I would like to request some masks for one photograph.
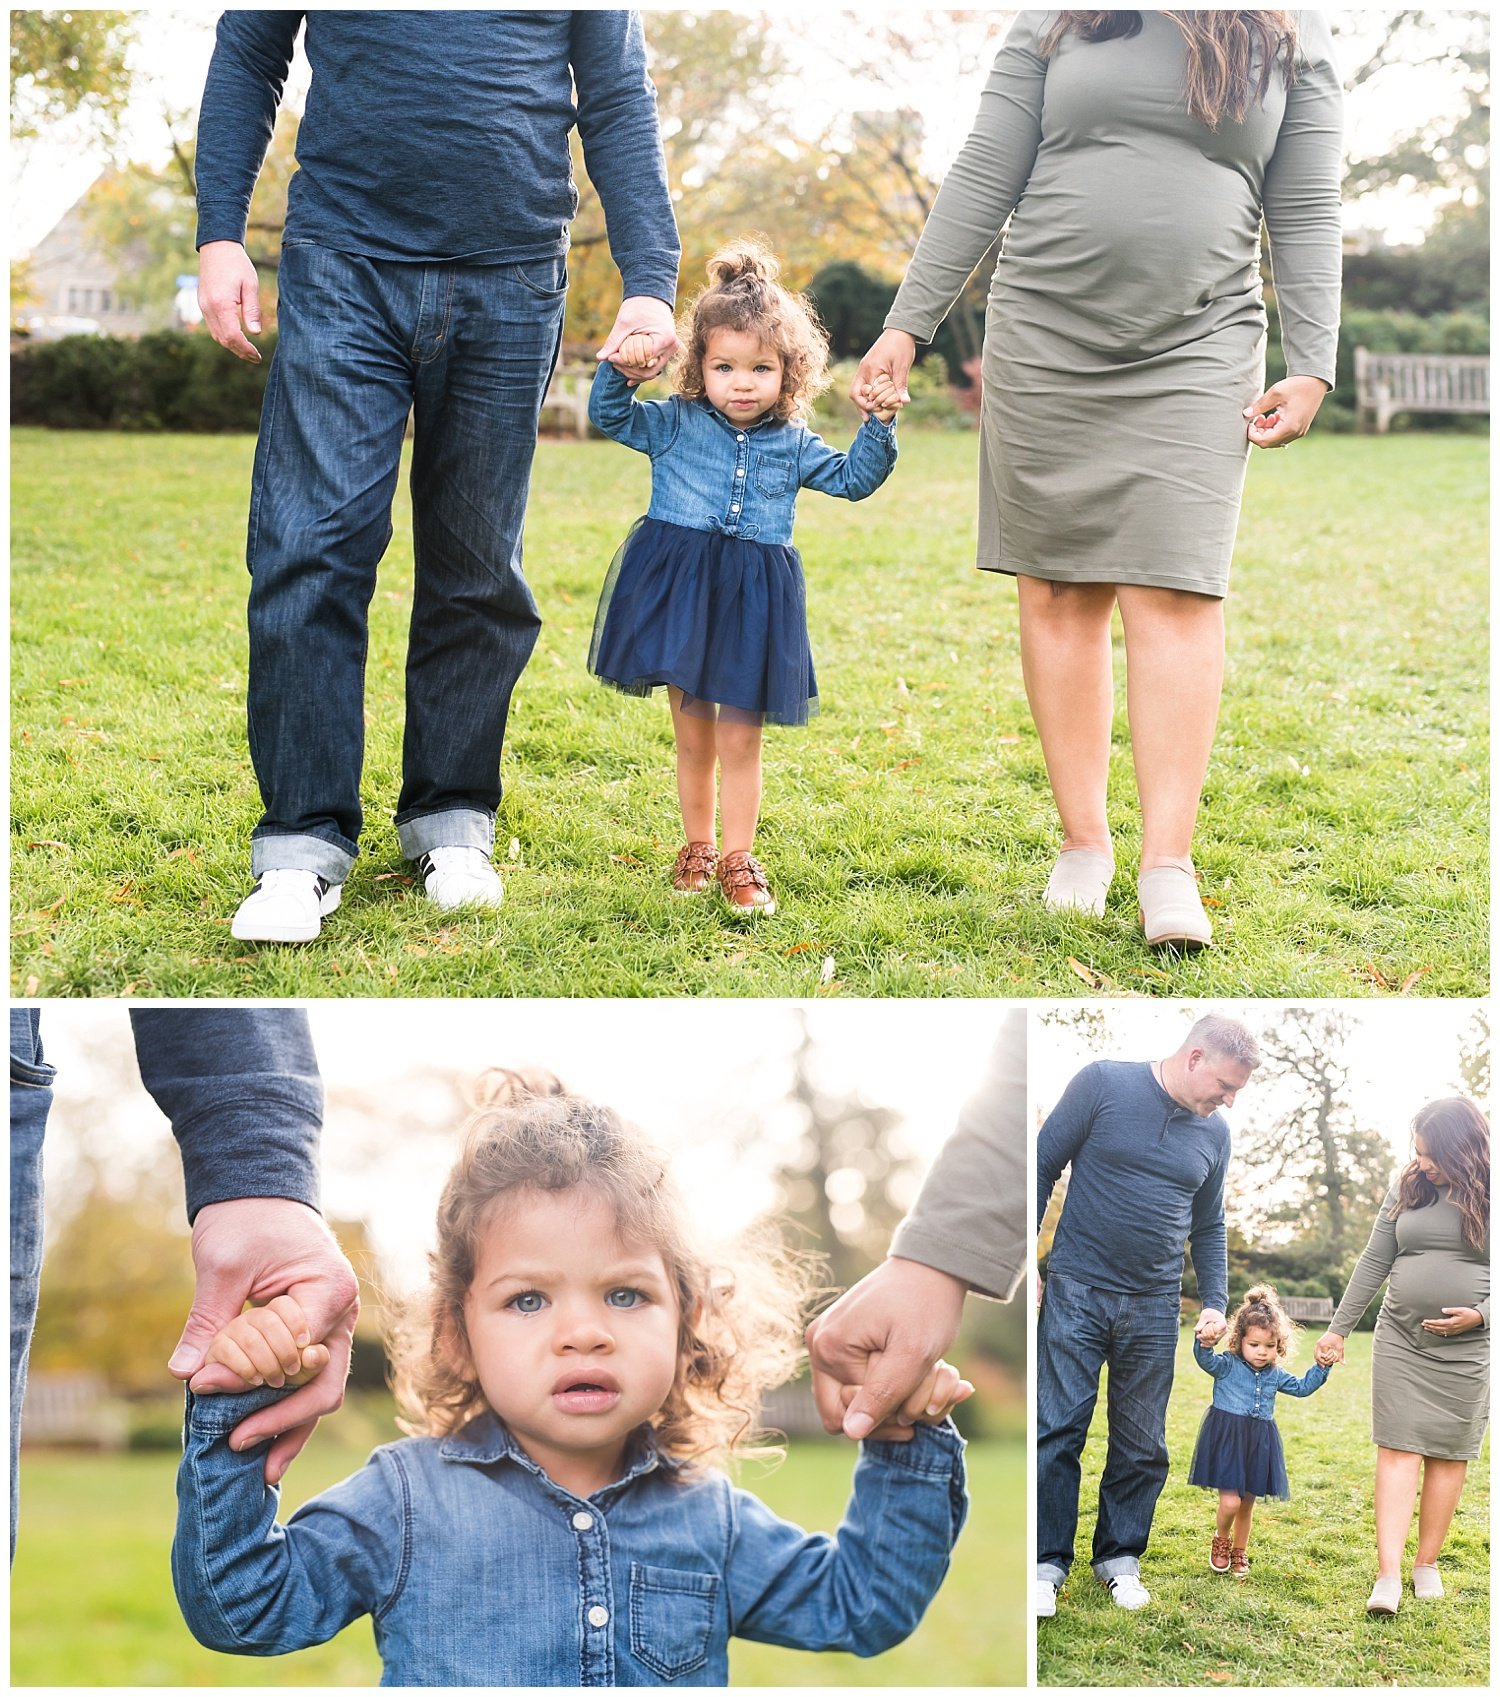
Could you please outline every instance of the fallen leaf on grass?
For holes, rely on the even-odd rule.
[[[170,852],[166,857],[168,861],[183,858],[193,864],[199,864],[199,858],[197,850],[188,846],[183,846]]]
[[[413,881],[411,875],[405,872],[389,872],[375,875],[374,882],[392,881],[400,881],[410,885]]]
[[[1067,956],[1068,965],[1078,978],[1091,988],[1114,987],[1114,981],[1109,975],[1085,965],[1075,957]]]
[[[996,740],[1003,745],[1011,745],[1020,744],[1023,740],[1021,736],[1017,735],[1002,735]]]
[[[922,756],[912,756],[895,763],[891,770],[897,771],[914,765],[920,762]]]
[[[24,993],[27,997],[35,997],[39,991],[40,985],[39,977],[31,975],[25,980]]]
[[[1226,1668],[1208,1670],[1208,1677],[1210,1681],[1217,1683],[1228,1683],[1234,1678],[1232,1671]]]
[[[804,941],[790,946],[783,951],[784,955],[788,956],[807,951],[813,948],[814,944],[808,941]]]
[[[1403,995],[1407,994],[1421,977],[1431,972],[1431,967],[1425,966],[1412,971],[1401,983],[1399,993]]]
[[[521,846],[518,838],[514,837],[510,840],[508,852],[508,857],[511,862],[518,862],[521,854]]]
[[[836,971],[836,965],[834,956],[830,954],[824,958],[820,972],[820,984],[826,986],[833,982]]]
[[[55,912],[63,905],[67,898],[66,894],[53,903],[43,908],[36,911],[38,916]]]
[[[70,845],[61,841],[49,839],[31,840],[27,846],[33,848],[50,847],[60,849],[67,849]]]
[[[637,866],[644,864],[638,857],[627,853],[622,854],[612,854],[608,857],[612,862]]]

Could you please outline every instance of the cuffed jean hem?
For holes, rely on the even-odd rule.
[[[1127,1575],[1138,1577],[1140,1571],[1139,1558],[1132,1556],[1120,1556],[1101,1560],[1092,1564],[1092,1570],[1101,1581],[1105,1582]]]
[[[345,881],[354,864],[355,852],[326,839],[310,835],[271,832],[251,834],[251,874],[257,878],[271,870],[295,869],[313,872],[335,885]]]
[[[491,855],[494,845],[494,818],[488,813],[466,809],[449,809],[396,823],[398,842],[405,857],[414,860],[434,849],[448,847],[476,847]]]
[[[1035,1570],[1035,1578],[1039,1581],[1050,1581],[1054,1586],[1061,1587],[1067,1577],[1067,1568],[1052,1562],[1039,1562]]]

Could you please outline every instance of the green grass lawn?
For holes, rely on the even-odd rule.
[[[168,1560],[175,1511],[173,1455],[143,1454],[118,1457],[52,1455],[23,1458],[20,1537],[11,1590],[11,1682],[16,1685],[92,1686],[374,1685],[381,1670],[368,1620],[357,1621],[327,1645],[279,1658],[230,1657],[200,1648],[183,1625],[174,1600]],[[731,1645],[731,1682],[742,1685],[966,1685],[1025,1684],[1025,1448],[1022,1442],[985,1441],[968,1450],[972,1511],[947,1581],[911,1640],[868,1662],[846,1655],[816,1655],[739,1642]],[[743,1481],[779,1513],[812,1528],[834,1528],[840,1517],[854,1461],[853,1446],[806,1441],[791,1447],[785,1466],[765,1476],[748,1472]],[[292,1471],[283,1494],[283,1518],[304,1499],[355,1469],[372,1444],[395,1434],[378,1430],[368,1415],[348,1407],[324,1426]]]
[[[583,668],[597,591],[612,551],[647,497],[646,461],[607,442],[542,444],[527,533],[527,568],[547,623],[515,701],[498,838],[509,894],[500,915],[443,920],[412,887],[389,820],[398,786],[403,650],[410,605],[411,535],[404,492],[372,612],[365,852],[320,943],[303,949],[236,945],[228,918],[247,886],[247,836],[260,810],[244,741],[244,523],[251,440],[20,432],[13,437],[13,988],[19,996],[584,995],[1249,995],[1484,994],[1488,981],[1486,440],[1449,436],[1323,437],[1253,459],[1230,608],[1230,676],[1197,852],[1219,946],[1185,961],[1153,954],[1138,936],[1133,886],[1138,829],[1121,702],[1112,784],[1121,871],[1105,918],[1047,915],[1037,900],[1058,841],[1042,763],[1020,682],[1013,582],[973,572],[974,437],[912,433],[890,486],[859,507],[806,495],[800,528],[824,710],[805,731],[769,732],[762,841],[782,911],[751,931],[714,904],[674,900],[663,876],[678,840],[667,709],[607,693]]]
[[[1417,1604],[1408,1588],[1396,1618],[1367,1617],[1363,1606],[1375,1575],[1373,1505],[1374,1448],[1369,1437],[1371,1333],[1351,1336],[1345,1362],[1313,1398],[1277,1400],[1293,1498],[1257,1505],[1250,1543],[1252,1574],[1244,1582],[1212,1574],[1206,1564],[1217,1496],[1185,1483],[1197,1427],[1211,1399],[1211,1380],[1192,1360],[1189,1333],[1183,1331],[1168,1422],[1172,1474],[1160,1499],[1142,1571],[1153,1602],[1137,1614],[1117,1609],[1087,1568],[1098,1485],[1104,1462],[1103,1394],[1084,1456],[1077,1558],[1054,1619],[1038,1622],[1038,1675],[1041,1685],[1487,1686],[1490,1602],[1488,1448],[1471,1469],[1441,1564],[1447,1596],[1443,1602]],[[1310,1334],[1292,1367],[1299,1372],[1312,1362]]]

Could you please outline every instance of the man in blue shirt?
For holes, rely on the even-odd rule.
[[[318,1141],[324,1091],[304,1010],[280,1007],[132,1009],[130,1016],[142,1081],[169,1120],[181,1153],[195,1273],[194,1303],[168,1366],[183,1381],[198,1375],[208,1343],[245,1303],[296,1290],[313,1334],[329,1347],[328,1367],[278,1409],[238,1423],[234,1437],[243,1445],[276,1437],[263,1462],[266,1482],[279,1481],[322,1415],[341,1405],[358,1305],[357,1279],[319,1212]],[[19,1429],[42,1265],[42,1151],[55,1071],[43,1054],[39,1008],[11,1008],[10,1186],[11,1216],[11,1554],[14,1559],[18,1509]],[[199,1384],[212,1391],[239,1391],[242,1382],[216,1365]]]
[[[399,842],[437,906],[498,905],[503,891],[491,861],[502,743],[511,693],[531,653],[541,621],[522,571],[521,538],[540,407],[560,348],[569,224],[577,208],[568,144],[576,122],[625,297],[600,357],[616,354],[628,333],[647,332],[656,358],[633,377],[656,372],[675,348],[672,312],[680,256],[639,15],[628,11],[431,10],[223,13],[200,114],[197,159],[201,304],[212,336],[244,360],[260,358],[244,332],[260,330],[256,272],[243,246],[250,202],[300,28],[313,75],[299,135],[279,267],[278,345],[263,405],[249,511],[249,742],[265,810],[251,837],[254,887],[232,922],[237,939],[290,942],[315,939],[358,853],[368,603],[391,531],[390,513],[408,415],[415,415],[412,465],[415,577],[406,669],[403,783],[395,815]]]
[[[1197,1021],[1178,1050],[1158,1063],[1093,1062],[1074,1077],[1042,1127],[1038,1143],[1037,1227],[1065,1166],[1071,1173],[1049,1260],[1037,1337],[1037,1464],[1038,1542],[1035,1612],[1050,1617],[1072,1561],[1083,1449],[1096,1403],[1101,1366],[1108,1365],[1108,1456],[1100,1485],[1092,1566],[1119,1606],[1135,1610],[1151,1601],[1138,1573],[1168,1462],[1164,1430],[1178,1335],[1184,1246],[1189,1246],[1202,1303],[1194,1335],[1210,1344],[1226,1329],[1227,1269],[1224,1188],[1230,1150],[1229,1128],[1217,1108],[1231,1106],[1260,1061],[1256,1040],[1239,1022],[1211,1015]]]

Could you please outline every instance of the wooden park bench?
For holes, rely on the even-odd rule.
[[[1288,1317],[1297,1322],[1315,1322],[1326,1326],[1334,1315],[1334,1305],[1328,1297],[1288,1297],[1282,1299],[1282,1306]]]
[[[594,376],[595,367],[580,365],[560,365],[554,374],[541,407],[540,428],[544,433],[567,434],[582,440],[589,435],[588,399]]]
[[[31,1375],[23,1405],[21,1441],[24,1445],[65,1445],[111,1451],[124,1449],[128,1435],[128,1417],[124,1404],[111,1394],[103,1375],[93,1371],[54,1372],[37,1371]]]
[[[1405,412],[1489,414],[1489,356],[1373,352],[1363,347],[1355,347],[1356,394],[1359,428],[1364,431],[1372,424],[1376,433],[1387,433],[1394,415]]]

